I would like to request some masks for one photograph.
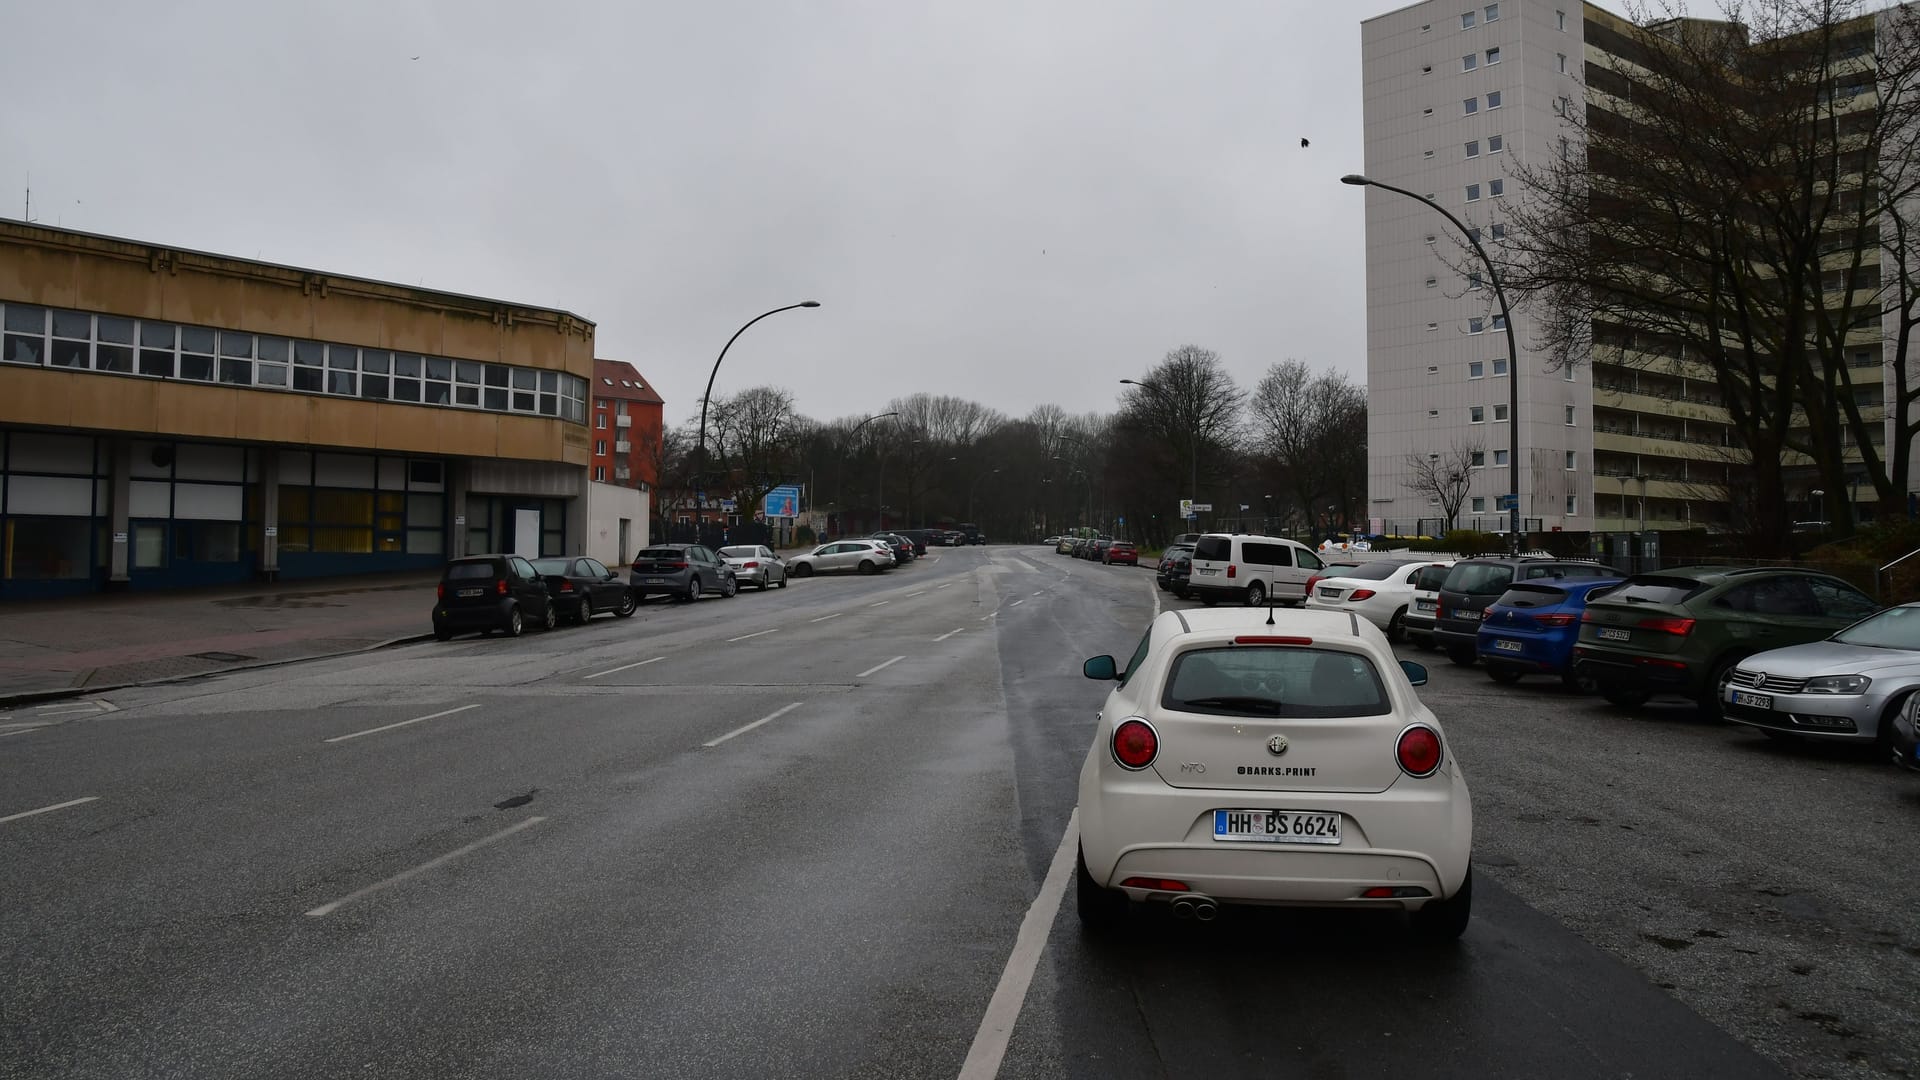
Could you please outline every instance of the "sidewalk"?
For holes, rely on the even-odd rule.
[[[437,570],[422,572],[231,586],[183,591],[104,595],[0,604],[0,707],[14,701],[63,696],[130,684],[361,650],[430,633]]]

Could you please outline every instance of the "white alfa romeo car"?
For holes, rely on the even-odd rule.
[[[1228,904],[1400,909],[1408,912],[1415,935],[1434,940],[1454,940],[1467,926],[1471,902],[1472,809],[1469,789],[1439,723],[1413,692],[1426,678],[1421,665],[1396,661],[1383,633],[1369,622],[1347,612],[1225,609],[1168,611],[1155,618],[1123,672],[1108,655],[1085,661],[1087,677],[1116,680],[1080,776],[1077,905],[1081,921],[1097,931],[1120,924],[1134,904],[1170,904],[1175,916],[1211,921]]]

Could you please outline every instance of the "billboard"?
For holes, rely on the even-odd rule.
[[[799,516],[799,507],[800,489],[794,485],[784,485],[770,490],[765,497],[764,512],[767,518],[794,518]]]

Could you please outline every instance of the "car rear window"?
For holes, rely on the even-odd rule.
[[[1451,568],[1442,566],[1429,566],[1422,572],[1415,585],[1417,590],[1430,591],[1438,591],[1442,586]]]
[[[544,558],[532,560],[532,564],[538,572],[544,575],[563,575],[569,572],[571,560],[566,558]]]
[[[1136,546],[1130,542],[1115,542],[1110,546],[1114,549],[1120,549],[1133,550]]]
[[[1231,541],[1225,537],[1203,537],[1196,543],[1193,557],[1198,560],[1207,561],[1228,561],[1231,556]]]
[[[447,580],[453,581],[487,579],[497,577],[496,568],[491,561],[476,561],[472,562],[457,562],[449,565],[446,572]]]
[[[679,560],[685,558],[685,552],[677,548],[665,547],[656,547],[643,550],[636,555],[636,560]]]
[[[1167,709],[1210,714],[1289,718],[1316,718],[1384,715],[1390,708],[1385,689],[1371,660],[1361,655],[1329,649],[1259,646],[1190,649],[1175,658],[1160,703]]]
[[[1336,573],[1327,573],[1322,576],[1375,581],[1386,580],[1405,568],[1406,564],[1382,561],[1361,564],[1350,569],[1343,568]]]
[[[1550,586],[1530,584],[1519,584],[1511,587],[1494,602],[1503,606],[1526,608],[1552,606],[1564,602],[1568,595],[1565,590]]]
[[[736,558],[754,558],[758,553],[756,548],[735,546],[720,548],[720,553],[723,557]]]
[[[1472,594],[1502,593],[1513,580],[1513,569],[1510,565],[1491,563],[1459,563],[1452,568],[1443,585],[1444,590]]]
[[[1703,589],[1701,583],[1690,579],[1647,576],[1630,578],[1622,585],[1606,594],[1606,601],[1622,603],[1672,605],[1682,603]]]

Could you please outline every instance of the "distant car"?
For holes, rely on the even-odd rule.
[[[1069,536],[1060,538],[1055,545],[1055,552],[1058,554],[1071,554],[1077,539]]]
[[[1160,589],[1170,591],[1170,572],[1176,559],[1185,556],[1190,557],[1193,550],[1193,545],[1175,543],[1163,550],[1161,558],[1156,568],[1156,584]]]
[[[787,571],[784,563],[772,550],[762,545],[738,545],[720,548],[719,554],[733,569],[737,583],[742,587],[753,585],[763,592],[771,586],[782,588],[787,587]]]
[[[1402,620],[1402,628],[1405,639],[1420,648],[1429,650],[1434,648],[1433,631],[1436,621],[1439,592],[1448,572],[1456,560],[1446,559],[1428,563],[1416,580],[1408,609]]]
[[[1593,677],[1602,696],[1615,706],[1636,707],[1658,693],[1690,698],[1707,717],[1719,718],[1738,667],[1758,677],[1773,672],[1743,664],[1753,654],[1825,638],[1877,610],[1875,602],[1839,577],[1796,568],[1700,566],[1670,568],[1628,578],[1622,585],[1587,603],[1575,656],[1581,674]],[[1757,680],[1739,688],[1745,696],[1735,703],[1761,707],[1768,690]]]
[[[446,564],[438,587],[433,616],[433,632],[437,641],[448,641],[455,633],[477,631],[486,637],[497,630],[509,636],[519,636],[528,623],[550,630],[557,624],[558,606],[549,593],[545,579],[526,557],[508,554],[485,554],[452,559]]]
[[[1122,541],[1114,541],[1102,552],[1102,560],[1107,566],[1122,563],[1132,566],[1137,566],[1139,560],[1138,549],[1134,543]]]
[[[1113,543],[1112,539],[1101,538],[1093,541],[1082,551],[1082,557],[1087,560],[1100,562],[1104,560],[1107,551]]]
[[[1441,589],[1432,636],[1454,665],[1471,666],[1477,661],[1477,641],[1483,608],[1497,599],[1516,581],[1543,581],[1549,583],[1562,580],[1617,578],[1623,576],[1610,567],[1592,561],[1501,557],[1463,559],[1451,567]]]
[[[622,619],[633,615],[637,605],[629,585],[616,573],[595,559],[583,557],[554,557],[531,560],[533,565],[546,581],[550,595],[572,621],[584,624],[597,612],[610,611]]]
[[[863,538],[838,541],[820,545],[809,552],[792,557],[787,564],[788,571],[795,577],[808,577],[818,573],[849,572],[872,574],[891,569],[895,564],[895,556],[886,542]]]
[[[1084,675],[1117,683],[1105,702],[1079,776],[1076,905],[1082,923],[1095,933],[1116,931],[1136,905],[1164,905],[1177,917],[1209,921],[1228,903],[1406,911],[1418,938],[1451,942],[1468,927],[1471,904],[1472,802],[1462,770],[1438,720],[1414,692],[1427,678],[1421,665],[1397,661],[1380,630],[1343,612],[1257,610],[1167,611],[1154,619],[1122,672],[1110,655],[1086,660]]]
[[[1192,548],[1183,550],[1169,561],[1164,571],[1167,591],[1179,599],[1187,599],[1190,595],[1189,585],[1192,569]]]
[[[1058,536],[1052,536],[1044,539],[1041,543],[1046,546],[1057,546],[1062,538]]]
[[[683,602],[692,602],[711,592],[725,598],[735,596],[737,583],[733,569],[709,548],[698,544],[677,543],[650,546],[636,554],[629,568],[629,579],[636,602],[643,602],[648,595],[665,594]]]
[[[1596,688],[1591,679],[1578,675],[1574,669],[1574,652],[1587,602],[1622,582],[1617,578],[1517,582],[1482,611],[1482,622],[1476,638],[1476,654],[1494,682],[1512,683],[1529,674],[1558,676],[1569,689],[1591,694]]]
[[[883,532],[872,534],[867,538],[879,541],[887,545],[894,555],[898,563],[903,564],[911,561],[917,557],[913,543],[904,537],[894,533]]]
[[[1739,661],[1719,695],[1724,718],[1751,726],[1776,739],[1873,743],[1876,758],[1884,759],[1894,752],[1896,720],[1903,713],[1912,713],[1920,691],[1920,603],[1884,609],[1821,640],[1758,653]]]
[[[1306,608],[1350,611],[1371,622],[1385,633],[1390,641],[1397,642],[1403,638],[1404,620],[1412,603],[1414,583],[1429,564],[1379,560],[1359,564],[1339,571],[1322,570],[1305,600]]]

